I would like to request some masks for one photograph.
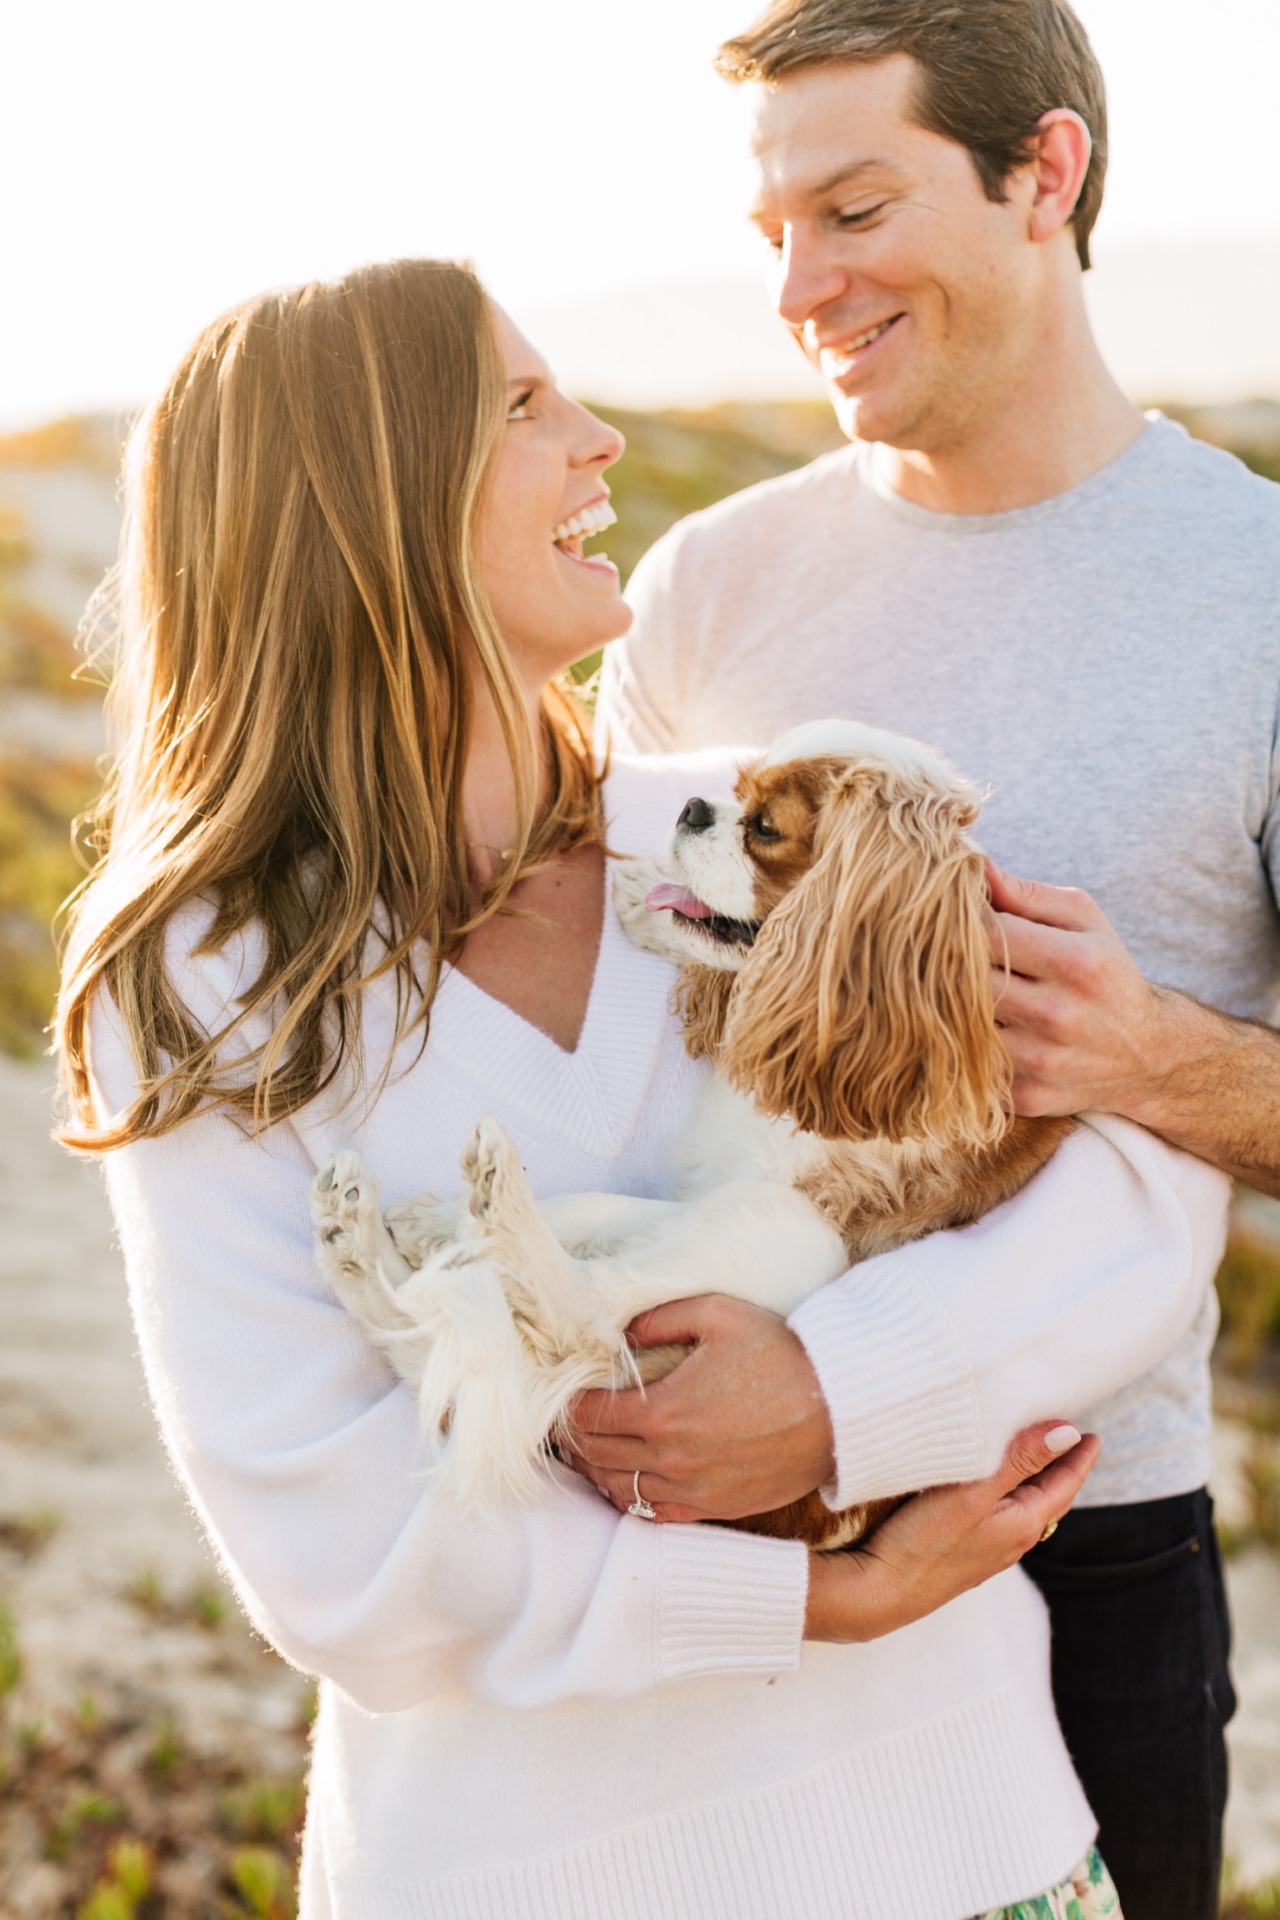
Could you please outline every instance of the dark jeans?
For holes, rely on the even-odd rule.
[[[1126,1920],[1212,1920],[1217,1914],[1227,1773],[1223,1731],[1237,1704],[1227,1666],[1230,1638],[1222,1571],[1208,1494],[1201,1492],[1126,1506],[1076,1510],[1066,1516],[1052,1539],[1036,1547],[1022,1562],[1051,1609],[1054,1697],[1065,1737],[1099,1824],[1099,1849],[1115,1881]]]

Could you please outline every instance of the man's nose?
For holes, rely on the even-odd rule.
[[[703,833],[714,825],[714,811],[705,800],[699,797],[693,797],[687,802],[678,819],[678,829],[693,833]]]
[[[784,242],[775,294],[775,304],[780,317],[797,332],[827,303],[839,297],[844,287],[845,276],[837,262],[824,258],[820,241],[799,235],[790,228]]]

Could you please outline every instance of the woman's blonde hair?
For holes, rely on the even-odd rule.
[[[485,595],[475,559],[477,520],[506,411],[504,370],[490,300],[466,265],[404,260],[245,302],[205,330],[132,436],[126,460],[125,529],[118,579],[120,656],[108,703],[120,754],[91,824],[99,861],[69,910],[56,1034],[70,1110],[64,1144],[101,1151],[164,1133],[213,1100],[261,1128],[302,1108],[360,1048],[360,992],[375,975],[394,975],[398,1041],[427,1019],[443,963],[543,857],[600,837],[599,790],[584,720],[558,688],[543,695],[540,741]],[[495,704],[516,776],[519,820],[513,855],[476,910],[459,803],[477,669]],[[197,951],[211,954],[244,928],[256,927],[264,964],[217,1032],[203,1033],[172,985],[166,965],[166,929],[177,911],[207,901],[213,920]],[[90,1005],[104,988],[112,995],[135,1056],[140,1094],[109,1126],[94,1121],[87,1038]]]

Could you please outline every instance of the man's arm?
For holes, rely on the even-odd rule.
[[[1263,1191],[1280,1196],[1280,1035],[1265,1026],[1225,1016],[1178,992],[1147,982],[1097,904],[1084,892],[1033,883],[1010,876],[989,862],[988,875],[997,924],[993,946],[997,1013],[1014,1065],[1013,1101],[1017,1111],[1029,1117],[1104,1111],[1134,1120],[1190,1154]]]
[[[731,1518],[780,1506],[819,1484],[833,1506],[987,1476],[1013,1433],[1054,1408],[1071,1418],[1152,1369],[1174,1345],[1198,1313],[1222,1251],[1227,1187],[1220,1175],[1120,1120],[1100,1118],[1077,1128],[1024,1191],[968,1228],[934,1235],[863,1263],[807,1300],[788,1323],[723,1295],[673,1302],[644,1315],[633,1331],[638,1344],[687,1343],[691,1356],[649,1389],[584,1395],[574,1413],[577,1464],[624,1509],[633,1498],[633,1473],[661,1519]]]

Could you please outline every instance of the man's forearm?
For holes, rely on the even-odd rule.
[[[1151,1057],[1148,1083],[1136,1087],[1124,1113],[1169,1141],[1255,1188],[1280,1197],[1280,1035],[1264,1025],[1229,1018],[1172,989],[1153,988],[1157,1041]]]
[[[988,878],[994,912],[992,951],[996,1011],[1013,1064],[1012,1096],[1017,1112],[1031,1116],[1102,1112],[1130,1118],[1218,1169],[1272,1194],[1280,1194],[1280,1036],[1271,1028],[1218,1013],[1183,993],[1149,983],[1100,909],[1086,893],[1019,879],[988,862]]]
[[[824,1495],[838,1507],[913,1487],[980,1478],[989,1473],[1012,1432],[1050,1409],[1071,1418],[1116,1393],[1159,1363],[1195,1319],[1221,1252],[1225,1183],[1205,1165],[1169,1153],[1150,1134],[1120,1120],[1100,1117],[1076,1129],[1027,1189],[970,1227],[935,1235],[864,1263],[805,1302],[789,1321],[811,1359],[833,1423],[837,1474]]]

